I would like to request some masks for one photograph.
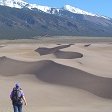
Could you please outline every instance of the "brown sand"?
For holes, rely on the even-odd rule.
[[[36,75],[37,78],[45,82],[51,83],[52,84],[56,84],[66,86],[70,86],[75,88],[79,88],[85,90],[86,90],[98,96],[106,98],[112,98],[112,87],[111,89],[112,82],[112,78],[106,78],[93,75],[80,70],[63,65],[58,64],[52,61],[46,61],[30,62],[24,62],[11,59],[5,57],[1,57],[0,60],[0,74],[3,74],[3,76],[14,76],[22,74],[32,74]]]
[[[110,112],[112,109],[112,68],[111,70],[112,64],[112,45],[110,42],[96,43],[83,43],[83,40],[82,43],[66,44],[50,43],[21,43],[17,44],[4,42],[3,45],[5,47],[0,47],[0,84],[1,82],[0,108],[2,112],[6,112],[6,111],[10,112],[12,108],[11,103],[9,97],[10,92],[13,87],[15,82],[20,82],[21,85],[26,95],[28,102],[28,106],[24,108],[24,112],[82,112]],[[66,42],[68,43],[68,38]]]

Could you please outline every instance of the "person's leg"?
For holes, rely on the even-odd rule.
[[[18,112],[22,112],[22,105],[18,105]]]
[[[17,105],[13,105],[14,112],[18,112],[18,109]]]

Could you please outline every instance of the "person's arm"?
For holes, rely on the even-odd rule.
[[[27,105],[27,102],[23,91],[22,90],[21,88],[21,92],[22,98],[23,100],[25,105]]]
[[[23,96],[23,100],[25,104],[26,106],[27,104],[27,102],[25,96]]]
[[[12,90],[10,94],[10,98],[12,101]]]

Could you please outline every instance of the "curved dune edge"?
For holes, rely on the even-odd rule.
[[[41,55],[45,55],[52,54],[57,58],[62,59],[69,59],[82,58],[83,56],[83,54],[76,52],[66,52],[59,50],[65,48],[72,46],[70,45],[62,45],[57,47],[51,48],[42,47],[35,50],[37,52]]]
[[[2,74],[4,76],[13,76],[21,74],[32,74],[36,75],[36,77],[42,81],[44,81],[51,84],[56,84],[66,86],[70,86],[70,87],[83,89],[83,90],[91,92],[91,93],[96,95],[100,97],[107,98],[111,98],[112,100],[112,78],[107,78],[96,76],[80,70],[78,69],[63,65],[55,63],[56,62],[46,60],[34,62],[24,62],[11,59],[10,59],[6,57],[1,57],[0,60],[0,74]]]

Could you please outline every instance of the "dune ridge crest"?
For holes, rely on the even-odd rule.
[[[96,95],[100,97],[107,98],[108,98],[112,99],[112,78],[107,78],[101,77],[85,72],[78,69],[63,65],[57,63],[53,61],[47,60],[38,61],[34,62],[29,62],[19,61],[5,57],[5,56],[1,57],[0,58],[0,75],[5,76],[13,76],[23,74],[33,74],[40,80],[51,84],[55,84],[63,86],[65,86],[82,89]]]

